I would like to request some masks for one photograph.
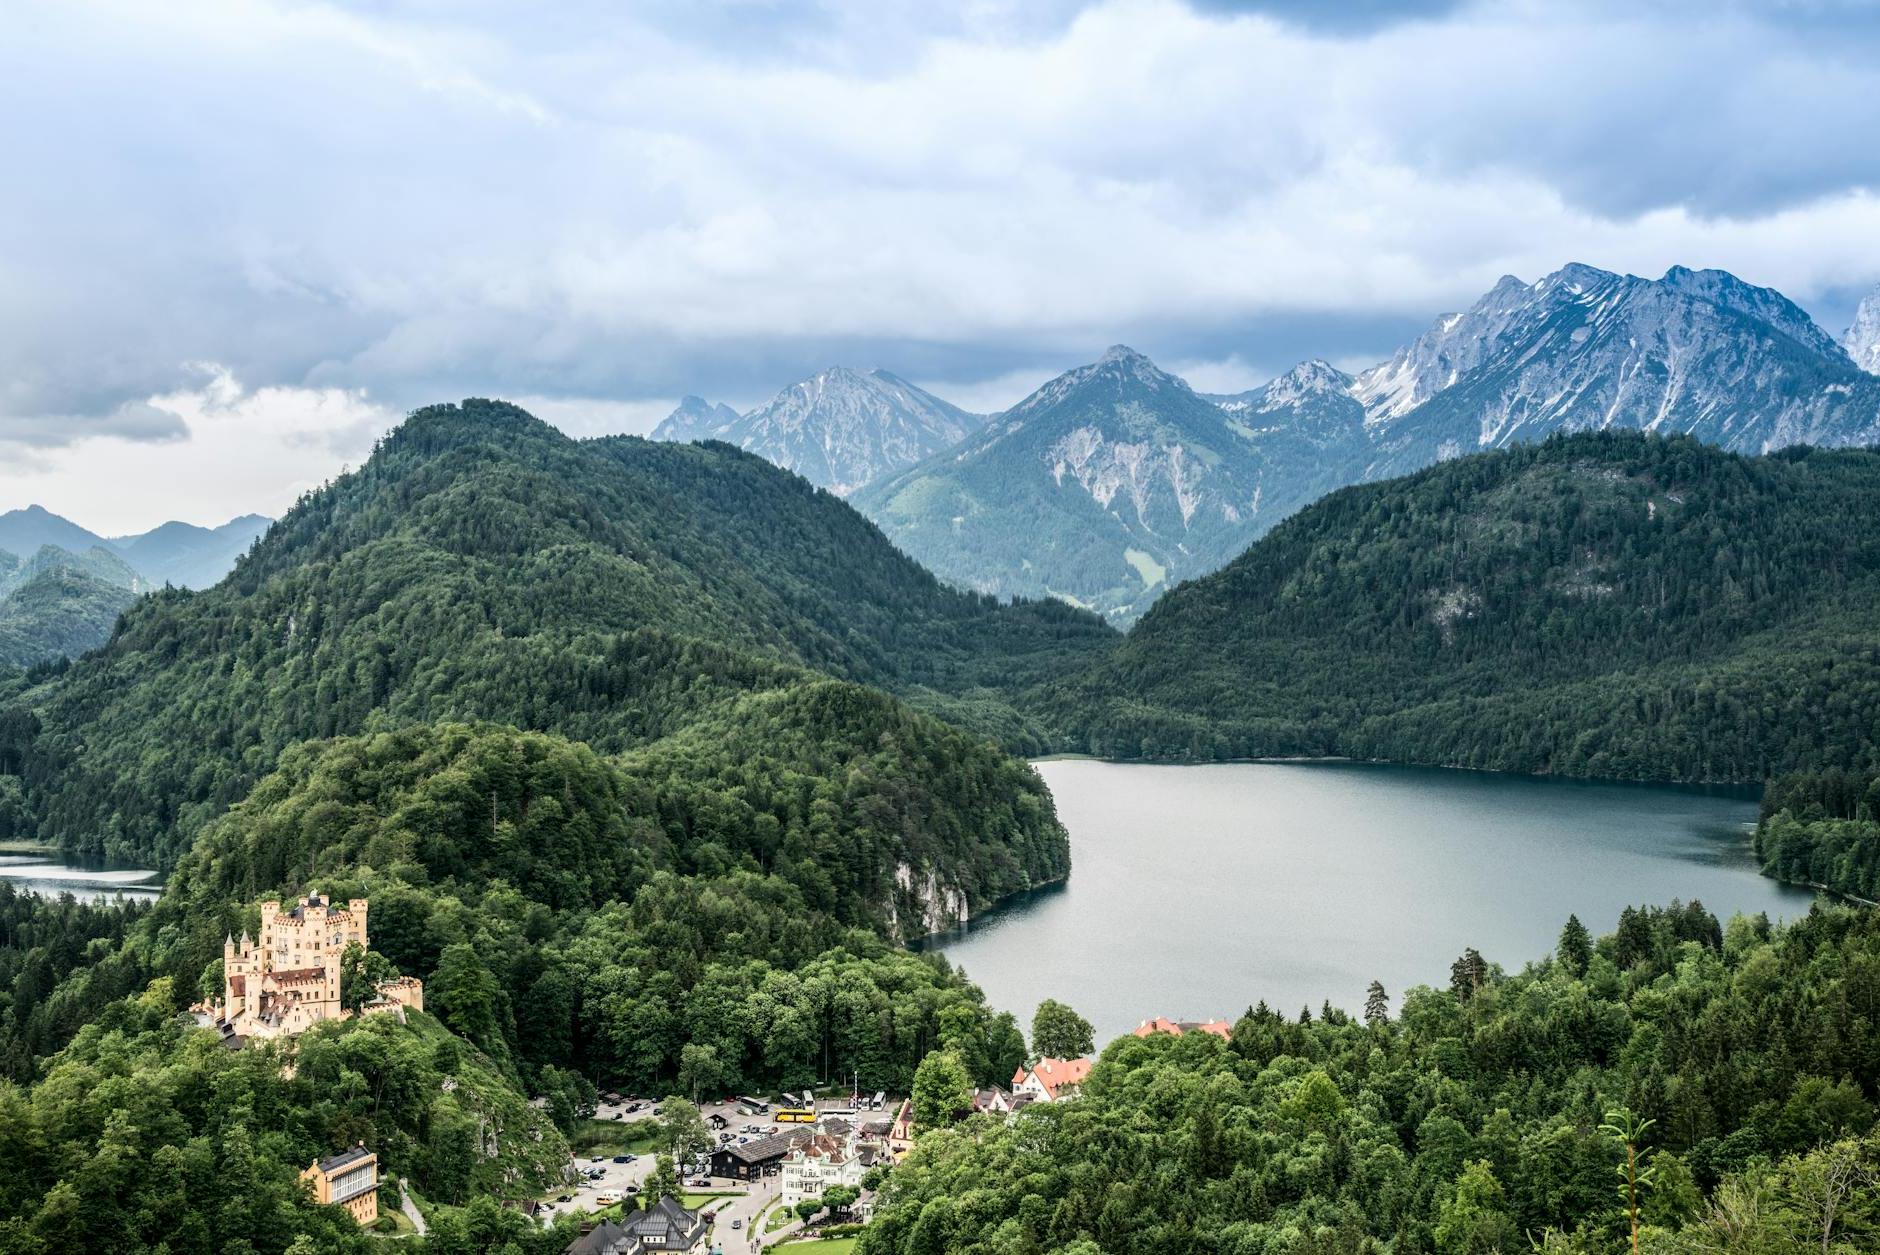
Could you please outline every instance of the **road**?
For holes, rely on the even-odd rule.
[[[413,1225],[418,1236],[425,1236],[428,1232],[428,1227],[426,1222],[407,1189],[403,1177],[399,1179],[400,1208]]]

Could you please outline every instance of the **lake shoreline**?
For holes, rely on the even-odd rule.
[[[1720,791],[1743,797],[1760,797],[1766,784],[1726,780],[1656,779],[1570,775],[1547,772],[1531,772],[1454,763],[1427,763],[1336,755],[1275,755],[1223,758],[1116,758],[1084,753],[1065,752],[1038,756],[1025,760],[1032,765],[1057,762],[1094,762],[1117,766],[1194,767],[1267,764],[1284,765],[1352,765],[1477,774],[1513,779],[1553,783]]]
[[[1197,763],[1115,761],[1079,755],[1036,760],[1072,842],[1073,873],[1065,882],[1011,896],[962,925],[908,942],[913,951],[942,954],[985,992],[989,1004],[1025,1017],[1043,996],[1068,1002],[1104,1034],[1126,1033],[1146,1018],[1229,1019],[1255,1001],[1286,1008],[1361,1005],[1368,982],[1377,978],[1395,997],[1414,984],[1441,984],[1456,955],[1471,947],[1513,968],[1550,954],[1570,913],[1599,935],[1613,930],[1624,907],[1699,900],[1722,921],[1739,912],[1799,918],[1817,898],[1816,891],[1762,875],[1751,844],[1758,798],[1745,788],[1548,776],[1316,757]]]

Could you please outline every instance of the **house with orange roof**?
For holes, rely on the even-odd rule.
[[[1013,1096],[1028,1095],[1032,1101],[1051,1102],[1074,1096],[1092,1068],[1094,1060],[1086,1056],[1078,1059],[1066,1060],[1040,1058],[1030,1069],[1022,1066],[1015,1072],[1012,1084]]]

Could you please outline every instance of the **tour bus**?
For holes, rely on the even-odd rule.
[[[769,1113],[770,1104],[766,1101],[755,1097],[741,1096],[737,1099],[741,1114],[752,1115]]]
[[[869,1105],[871,1110],[878,1110],[882,1108],[886,1099],[885,1091],[878,1091],[874,1095]]]
[[[774,1114],[774,1119],[781,1123],[797,1122],[812,1123],[818,1118],[814,1107],[802,1106],[779,1108]]]

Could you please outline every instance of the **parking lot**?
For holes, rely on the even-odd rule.
[[[544,1222],[572,1210],[598,1211],[602,1194],[636,1193],[655,1167],[655,1151],[629,1154],[627,1163],[617,1162],[618,1155],[589,1153],[577,1155],[572,1164],[582,1176],[579,1185],[569,1185],[550,1195],[544,1206]],[[725,1119],[731,1138],[762,1136],[781,1127],[761,1116],[747,1117],[739,1114],[737,1101],[701,1103],[700,1112],[709,1125],[713,1115]],[[656,1118],[657,1100],[623,1097],[619,1103],[601,1102],[591,1118],[597,1122],[617,1122],[623,1125]],[[686,1193],[747,1192],[746,1182],[683,1173],[682,1185]],[[735,1217],[748,1223],[762,1199],[727,1199],[715,1205],[724,1210],[726,1222]],[[756,1184],[757,1195],[774,1194],[777,1187],[775,1177]],[[722,1132],[714,1128],[711,1135],[716,1146]],[[744,1130],[754,1124],[758,1132],[754,1134]]]

